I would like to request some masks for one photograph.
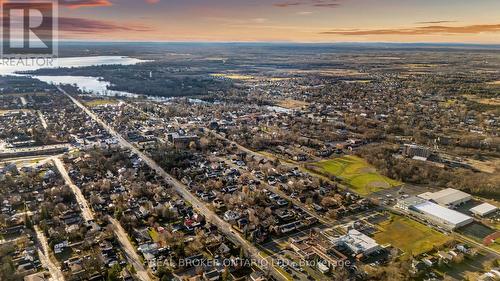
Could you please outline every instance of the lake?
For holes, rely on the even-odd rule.
[[[26,75],[50,84],[69,84],[76,85],[80,90],[96,94],[110,96],[120,96],[135,97],[139,95],[131,93],[111,90],[107,89],[112,83],[105,81],[98,77],[68,76],[48,76]],[[54,59],[54,63],[52,67],[43,67],[46,68],[83,67],[105,65],[132,65],[148,61],[122,56],[96,56],[94,57],[80,57],[58,58]],[[40,69],[40,67],[35,65],[25,66],[27,65],[19,65],[13,66],[0,64],[0,75],[22,75],[15,72],[30,71],[34,71]]]

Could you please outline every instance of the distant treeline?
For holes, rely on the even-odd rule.
[[[39,75],[91,76],[92,77],[99,77],[113,85],[109,88],[112,90],[122,91],[145,95],[168,97],[191,96],[209,95],[209,94],[226,90],[230,88],[232,83],[229,81],[223,81],[212,77],[205,71],[201,71],[197,68],[195,69],[182,65],[173,66],[165,63],[156,63],[145,63],[134,65],[108,65],[79,68],[49,69],[45,69],[34,72]]]
[[[39,80],[28,77],[18,76],[0,76],[0,93],[6,94],[19,93],[28,93],[39,92],[43,91],[47,89],[53,88],[53,86]]]

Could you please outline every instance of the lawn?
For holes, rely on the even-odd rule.
[[[340,158],[312,163],[312,165],[319,169],[323,173],[332,175],[342,180],[353,189],[353,190],[362,195],[366,195],[389,188],[401,185],[401,183],[384,176],[377,172],[376,169],[361,158],[354,156],[346,156]]]
[[[378,225],[380,230],[381,231],[374,235],[374,239],[381,244],[390,244],[398,248],[406,253],[411,253],[415,255],[427,252],[433,249],[433,246],[441,245],[451,240],[451,238],[420,223],[404,217],[393,215],[390,220],[385,221]]]

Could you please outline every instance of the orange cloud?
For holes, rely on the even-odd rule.
[[[71,9],[75,9],[89,7],[108,7],[113,5],[113,3],[109,0],[58,0],[59,5],[70,8]],[[160,0],[144,0],[146,3],[151,4],[155,4],[160,2]],[[8,0],[0,0],[0,4],[6,2],[10,1]],[[27,2],[30,1],[36,2],[36,0],[26,0]]]
[[[112,3],[108,0],[59,0],[59,4],[61,5],[69,8],[74,9],[85,7],[95,7],[108,6],[112,6]]]
[[[500,24],[492,24],[490,25],[479,25],[457,26],[435,26],[433,25],[429,26],[409,28],[391,29],[375,29],[361,30],[357,29],[343,30],[333,30],[325,32],[319,33],[326,35],[347,35],[345,36],[360,35],[421,35],[444,34],[452,35],[455,34],[472,34],[485,33],[500,32]]]
[[[108,6],[112,6],[112,3],[108,0],[58,0],[59,5],[67,7],[73,9],[84,7],[93,7]],[[9,2],[9,0],[0,0],[0,4]],[[34,0],[26,0],[26,2],[37,2]]]

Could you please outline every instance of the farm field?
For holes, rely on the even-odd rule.
[[[377,172],[376,169],[361,158],[354,156],[346,156],[340,158],[312,163],[312,166],[319,169],[321,173],[332,175],[342,180],[353,189],[353,190],[362,195],[366,195],[383,190],[383,189],[392,188],[401,185],[401,183],[384,176]]]
[[[380,231],[374,235],[374,239],[381,244],[390,244],[398,248],[406,253],[410,253],[416,255],[430,251],[435,246],[441,245],[451,240],[451,238],[420,223],[404,217],[393,215],[391,219],[383,222],[378,225]]]

